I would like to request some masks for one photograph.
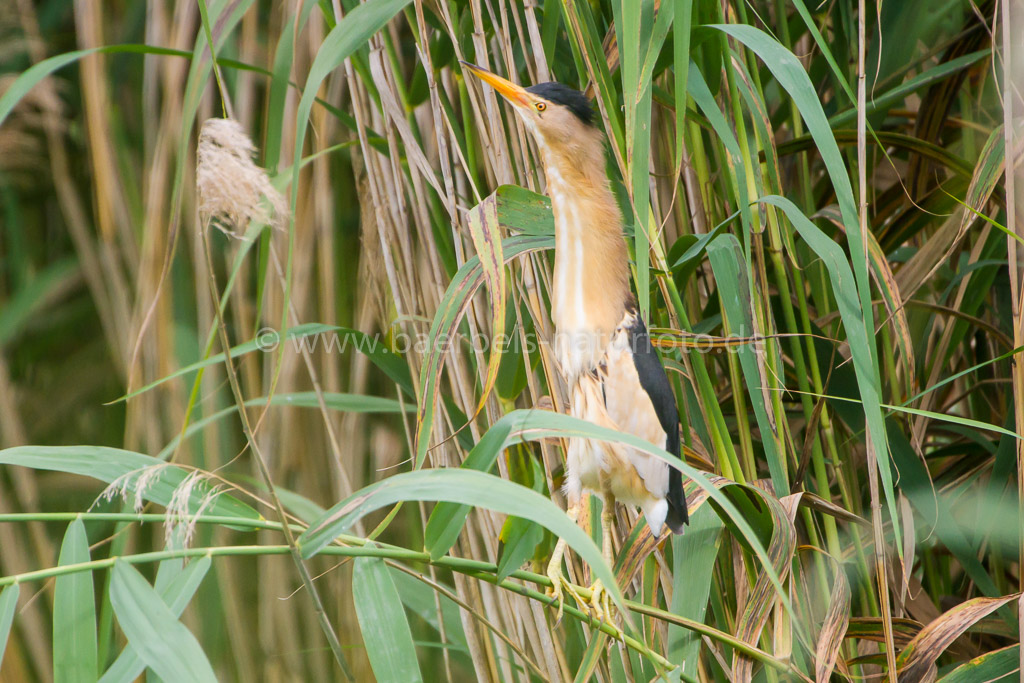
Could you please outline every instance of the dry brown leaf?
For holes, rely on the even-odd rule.
[[[946,612],[923,628],[919,634],[911,640],[898,659],[899,671],[899,680],[905,683],[919,683],[932,677],[935,663],[939,657],[957,638],[978,621],[1005,605],[1019,598],[1021,594],[1015,594],[998,598],[976,598],[963,603]]]

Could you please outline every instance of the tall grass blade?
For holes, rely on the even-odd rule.
[[[182,569],[179,562],[161,563],[154,586],[161,599],[167,606],[174,617],[179,618],[192,599],[212,565],[212,559],[206,556],[191,562]],[[100,683],[132,683],[145,671],[146,663],[129,642],[125,648],[100,679]],[[173,575],[166,568],[172,564],[178,564]]]
[[[405,612],[390,571],[381,558],[359,557],[354,561],[352,587],[353,600],[367,653],[377,680],[381,683],[412,683],[423,680],[417,660],[416,650]]]
[[[673,553],[673,580],[671,612],[701,623],[707,623],[707,609],[714,576],[714,566],[719,550],[723,526],[711,506],[702,506],[691,517],[689,526],[685,534],[672,539]],[[700,635],[676,625],[670,625],[668,631],[668,659],[674,663],[681,665],[683,674],[696,678],[701,642]]]
[[[469,212],[466,220],[489,293],[492,343],[484,382],[476,412],[481,412],[497,378],[502,354],[502,348],[505,332],[506,278],[497,201],[494,194]]]
[[[759,335],[760,331],[755,327],[751,296],[750,281],[744,260],[742,247],[734,235],[727,233],[719,236],[708,244],[707,251],[718,285],[718,291],[729,326],[730,334],[745,337]],[[765,344],[738,346],[737,350],[749,396],[761,435],[761,440],[776,495],[781,495],[789,490],[789,480],[785,455],[779,448],[778,426],[773,418],[764,358]]]
[[[207,658],[195,637],[177,618],[160,596],[135,568],[125,562],[116,562],[112,571],[110,598],[119,623],[131,645],[148,667],[166,681],[215,682],[217,679]]]
[[[17,603],[20,591],[20,584],[13,584],[0,592],[0,664],[2,664],[17,607]]]
[[[410,0],[371,0],[358,5],[333,28],[317,51],[315,59],[310,68],[296,115],[291,204],[293,216],[297,198],[299,173],[308,120],[318,91],[326,78],[410,2]]]
[[[79,681],[95,681],[98,675],[97,632],[93,572],[85,571],[58,576],[55,583],[53,636],[54,650],[54,678],[56,683],[73,683]],[[88,562],[90,558],[89,546],[84,524],[80,519],[69,524],[60,552],[59,565],[64,566]]]
[[[777,196],[762,197],[761,202],[775,206],[783,210],[801,237],[821,258],[829,274],[831,288],[836,300],[848,336],[856,377],[868,430],[867,438],[872,440],[879,456],[879,472],[895,536],[895,545],[902,547],[898,526],[893,477],[887,462],[889,450],[881,410],[878,373],[874,357],[873,329],[870,325],[870,305],[866,308],[858,304],[856,280],[840,247],[811,222],[791,200]]]

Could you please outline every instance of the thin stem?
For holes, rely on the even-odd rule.
[[[287,545],[297,568],[302,582],[309,594],[322,629],[334,656],[347,680],[354,681],[354,677],[345,659],[338,639],[308,570],[302,558],[287,520],[287,514],[276,492],[271,476],[249,420],[237,375],[233,366],[230,352],[231,346],[222,312],[218,305],[218,296],[211,250],[208,237],[208,225],[203,225],[201,231],[204,251],[207,263],[210,291],[217,317],[217,325],[222,346],[224,350],[226,374],[235,400],[246,439],[253,453],[253,457],[280,520]]]
[[[0,523],[13,523],[33,521],[73,521],[80,518],[84,521],[137,522],[143,523],[148,522],[159,523],[167,520],[168,516],[161,513],[71,512],[31,512],[29,513],[14,513],[0,514]],[[250,527],[254,529],[281,529],[281,523],[264,519],[248,519],[229,516],[203,515],[198,517],[188,518],[188,522]],[[304,527],[291,523],[292,530],[303,531]]]
[[[201,21],[206,39],[210,50],[213,73],[221,96],[221,107],[224,118],[234,118],[226,88],[223,82],[215,52],[214,41],[210,25],[210,20],[207,5],[205,0],[199,0],[199,6],[201,17]]]
[[[878,588],[888,672],[894,683],[898,680],[894,642],[888,592],[888,575],[886,569],[885,545],[882,536],[882,519],[878,483],[878,458],[887,458],[887,453],[877,453],[870,435],[866,440],[868,476],[874,537],[875,571]],[[867,209],[866,108],[866,81],[865,64],[866,38],[865,34],[866,14],[865,0],[858,0],[858,44],[857,143],[859,198],[859,226],[863,241],[862,253],[867,254]],[[864,315],[869,317],[870,309]]]

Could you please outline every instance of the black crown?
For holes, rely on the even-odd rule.
[[[526,88],[527,91],[542,97],[553,103],[565,106],[582,122],[587,125],[594,125],[594,113],[589,101],[584,94],[565,85],[557,82],[545,82]]]

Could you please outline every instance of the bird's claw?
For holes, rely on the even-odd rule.
[[[611,635],[620,639],[622,632],[615,623],[615,609],[610,595],[599,579],[589,588],[590,594],[589,599],[584,599],[578,592],[573,584],[568,581],[560,571],[555,570],[547,573],[552,586],[546,589],[545,594],[552,599],[552,604],[557,604],[556,626],[561,621],[565,602],[564,594],[568,593],[575,601],[579,608],[587,613],[594,620],[608,625],[616,632]]]
[[[622,632],[615,622],[615,609],[610,595],[599,579],[589,588],[590,594],[589,599],[583,598],[572,584],[559,572],[551,572],[547,574],[552,585],[545,592],[547,596],[552,599],[552,604],[557,604],[556,626],[562,620],[566,592],[575,600],[580,609],[584,611],[594,620],[609,626],[616,632],[610,635],[620,639]]]
[[[549,571],[547,575],[552,585],[545,592],[548,597],[553,599],[553,602],[557,604],[556,624],[560,623],[563,615],[564,601],[563,589],[574,599],[579,606],[585,608],[588,604],[579,594],[574,587],[564,576],[561,572],[557,571]]]
[[[593,618],[610,626],[617,632],[613,635],[617,638],[621,635],[621,631],[616,625],[614,621],[614,607],[612,603],[610,595],[603,585],[601,581],[597,580],[590,588],[591,592],[590,600],[585,603],[585,607]]]

